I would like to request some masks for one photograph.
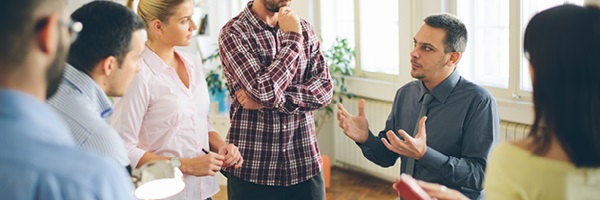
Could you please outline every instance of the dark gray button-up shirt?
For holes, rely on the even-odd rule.
[[[482,186],[488,154],[497,140],[499,128],[499,117],[494,99],[488,91],[460,76],[456,70],[430,92],[434,98],[430,104],[426,122],[427,134],[427,150],[424,156],[416,162],[414,175],[417,179],[441,184],[460,191],[472,199],[477,199],[481,196]],[[399,155],[387,149],[379,138],[386,137],[385,133],[391,129],[395,134],[400,128],[408,132],[414,130],[423,96],[428,90],[419,80],[406,84],[397,91],[392,110],[386,122],[385,130],[380,131],[378,138],[370,133],[367,141],[363,144],[359,144],[364,156],[371,161],[381,166],[386,167],[393,165],[399,156],[401,159],[401,172],[405,171],[405,165],[407,157]]]

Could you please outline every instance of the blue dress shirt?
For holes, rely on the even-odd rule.
[[[477,199],[482,197],[484,174],[489,152],[497,140],[499,128],[499,118],[495,102],[491,94],[479,86],[463,78],[455,71],[430,92],[434,98],[429,105],[428,118],[426,122],[427,138],[427,151],[421,159],[415,162],[415,168],[414,175],[416,179],[438,183],[460,191],[471,199]],[[373,162],[383,167],[393,165],[400,156],[401,160],[401,172],[405,171],[407,158],[399,155],[387,149],[379,138],[386,138],[386,132],[391,129],[395,134],[400,129],[407,131],[413,131],[416,124],[423,95],[429,90],[418,80],[406,84],[397,91],[392,110],[387,120],[385,129],[380,132],[378,138],[370,133],[367,141],[363,144],[359,144],[364,156]]]
[[[79,200],[96,199],[133,199],[133,184],[123,168],[107,158],[76,148],[67,127],[61,119],[49,106],[27,94],[11,90],[0,88],[0,145],[0,199],[75,199]]]

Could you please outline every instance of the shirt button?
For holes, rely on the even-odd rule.
[[[283,127],[284,129],[288,127],[286,126],[285,124]]]

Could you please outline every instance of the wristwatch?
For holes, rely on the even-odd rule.
[[[177,157],[171,157],[170,162],[170,163],[172,166],[177,168],[181,166],[181,162],[179,158]]]

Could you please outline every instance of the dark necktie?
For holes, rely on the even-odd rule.
[[[419,116],[416,123],[414,130],[411,136],[414,137],[418,132],[419,127],[419,123],[420,121],[423,116],[427,115],[428,107],[429,104],[433,98],[429,92],[426,92],[424,96],[421,105]],[[414,176],[414,171],[415,161],[414,159],[409,157],[408,159],[407,157],[407,163],[405,173],[410,174],[408,175]]]

